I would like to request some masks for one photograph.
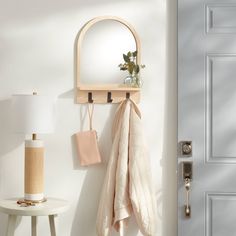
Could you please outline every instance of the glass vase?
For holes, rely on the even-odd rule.
[[[125,84],[130,87],[136,87],[140,88],[142,85],[143,84],[142,81],[139,76],[135,75],[131,75],[127,76],[124,80],[124,84]]]

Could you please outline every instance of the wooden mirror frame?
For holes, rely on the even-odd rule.
[[[85,35],[88,30],[94,25],[99,22],[108,20],[112,20],[118,22],[127,27],[132,34],[134,38],[137,52],[138,52],[136,60],[137,64],[140,64],[141,52],[141,45],[139,37],[137,33],[133,27],[126,21],[118,17],[112,16],[101,16],[93,19],[87,22],[82,28],[79,33],[77,42],[76,67],[76,96],[75,101],[78,103],[86,103],[90,102],[97,103],[118,103],[122,101],[128,97],[132,98],[137,104],[140,100],[140,88],[129,87],[124,84],[89,84],[81,83],[80,78],[81,51],[82,47],[82,43]]]

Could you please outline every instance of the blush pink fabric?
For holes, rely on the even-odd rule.
[[[82,166],[86,166],[94,164],[101,163],[101,158],[98,147],[97,140],[97,134],[95,130],[88,130],[90,131],[85,131],[76,133],[76,140],[77,144],[78,156],[80,161],[80,165]]]
[[[76,138],[78,157],[80,161],[80,165],[83,166],[88,166],[94,164],[101,163],[101,158],[98,146],[97,137],[97,133],[92,127],[92,120],[93,116],[94,104],[91,104],[91,108],[89,103],[87,107],[89,118],[89,122],[90,130],[86,131],[79,132],[75,134]]]
[[[124,235],[125,230],[124,226],[127,225],[129,219],[133,214],[141,233],[145,236],[154,236],[156,231],[156,226],[158,222],[157,217],[157,211],[156,198],[151,175],[151,169],[147,152],[143,139],[141,120],[141,115],[137,105],[130,99],[121,103],[117,110],[113,124],[113,142],[107,170],[101,195],[97,217],[97,236],[111,236],[113,227],[119,232],[120,236]]]

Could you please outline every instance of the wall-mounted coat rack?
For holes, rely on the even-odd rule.
[[[129,23],[122,19],[114,16],[103,16],[101,17],[97,17],[87,22],[82,28],[79,34],[77,44],[76,66],[77,71],[76,72],[77,83],[76,94],[76,102],[79,103],[118,103],[122,101],[126,98],[132,98],[137,104],[140,100],[140,88],[130,87],[124,84],[89,84],[81,83],[80,78],[80,74],[81,52],[82,42],[87,31],[95,24],[102,21],[107,20],[111,20],[116,21],[122,24],[127,27],[132,34],[135,40],[136,45],[136,49],[138,52],[136,60],[137,64],[140,64],[140,57],[141,49],[140,40],[135,30]]]

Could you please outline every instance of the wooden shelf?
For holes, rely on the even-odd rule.
[[[109,91],[107,92],[118,91],[128,92],[133,91],[140,91],[140,88],[134,87],[128,87],[127,85],[121,84],[81,84],[80,86],[79,84],[78,90],[89,91]]]
[[[80,56],[82,46],[82,42],[87,31],[95,24],[102,21],[107,20],[111,20],[116,21],[124,25],[130,32],[133,36],[136,44],[136,50],[138,53],[136,59],[136,63],[140,66],[141,49],[141,45],[139,37],[137,33],[133,27],[129,23],[122,19],[114,16],[104,16],[100,17],[97,17],[87,22],[82,28],[78,36],[77,43],[76,67],[77,86],[76,97],[76,103],[87,103],[89,102],[105,104],[108,103],[119,103],[128,97],[137,103],[139,103],[140,99],[140,88],[133,87],[129,87],[123,84],[91,84],[81,83],[80,78],[80,72],[81,54]]]

